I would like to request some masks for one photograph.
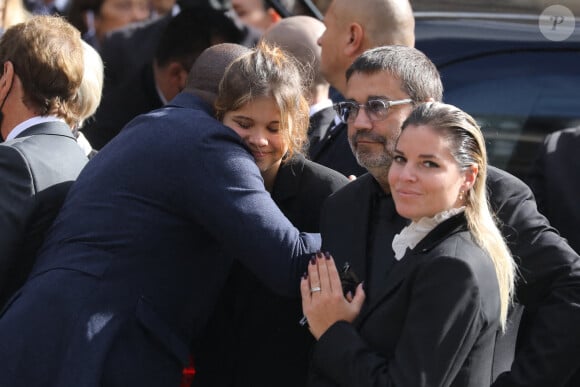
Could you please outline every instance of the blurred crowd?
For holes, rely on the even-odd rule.
[[[0,385],[13,386],[327,386],[577,386],[580,381],[580,213],[570,176],[576,173],[580,129],[566,128],[547,137],[528,184],[488,163],[480,127],[469,114],[443,102],[443,85],[436,66],[415,47],[413,4],[405,0],[228,0],[0,0],[0,131],[0,234]]]

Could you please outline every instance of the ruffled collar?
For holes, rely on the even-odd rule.
[[[464,211],[465,207],[448,209],[441,212],[432,217],[427,218],[427,217],[422,218],[417,222],[413,222],[407,226],[398,234],[397,233],[393,239],[392,246],[396,260],[401,260],[408,249],[412,249],[432,230],[438,225],[451,217]]]

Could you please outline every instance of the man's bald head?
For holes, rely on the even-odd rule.
[[[321,49],[317,42],[318,38],[323,34],[325,28],[323,23],[317,19],[309,16],[294,16],[283,19],[265,31],[262,38],[265,42],[276,45],[291,54],[305,67],[311,72],[313,82],[313,86],[323,85],[327,85],[327,82],[320,72],[320,61]]]
[[[408,0],[334,0],[325,14],[326,31],[319,40],[322,50],[322,57],[321,68],[326,78],[335,88],[344,93],[346,82],[344,75],[349,65],[361,54],[366,50],[385,45],[401,45],[413,47],[415,42],[414,33],[414,18],[411,6]]]
[[[228,66],[235,60],[244,54],[249,53],[249,48],[241,45],[230,43],[224,43],[212,46],[204,50],[196,60],[193,65],[188,75],[186,86],[184,91],[198,96],[213,105],[218,93],[219,88],[219,84]]]

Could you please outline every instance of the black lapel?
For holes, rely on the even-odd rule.
[[[315,160],[325,147],[326,148],[334,139],[334,138],[338,136],[342,131],[347,130],[347,125],[342,122],[335,126],[334,120],[329,126],[324,137],[314,144],[312,144],[309,150],[310,159]],[[330,129],[334,127],[333,131]]]
[[[305,157],[299,154],[295,154],[292,158],[282,163],[275,180],[272,192],[272,196],[277,204],[293,198],[297,195],[301,185],[300,182],[303,172],[305,164]]]
[[[350,208],[344,210],[352,214],[350,220],[352,228],[352,235],[344,237],[349,239],[351,248],[348,255],[344,255],[349,261],[352,270],[358,277],[361,281],[365,279],[367,268],[367,249],[368,231],[372,199],[375,194],[375,179],[368,173],[358,178],[358,180],[349,184],[358,184],[357,190],[353,192]]]
[[[438,245],[450,235],[454,233],[464,231],[467,229],[465,217],[463,212],[450,218],[440,224],[424,237],[413,250],[408,252],[402,259],[393,265],[386,279],[387,283],[381,293],[381,296],[377,297],[373,303],[363,308],[357,320],[357,324],[362,324],[372,311],[387,298],[388,298],[393,291],[396,291],[403,280],[429,255],[426,254]]]

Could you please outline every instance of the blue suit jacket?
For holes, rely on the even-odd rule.
[[[282,214],[267,192],[255,162],[236,134],[212,118],[208,107],[194,96],[182,92],[169,106],[136,118],[87,165],[72,188],[39,256],[31,277],[0,318],[0,386],[99,386],[103,385],[178,386],[182,368],[188,361],[188,343],[200,337],[231,263],[226,257],[236,256],[270,287],[284,294],[298,294],[299,278],[305,267],[302,256],[320,249],[319,235],[300,234]]]

